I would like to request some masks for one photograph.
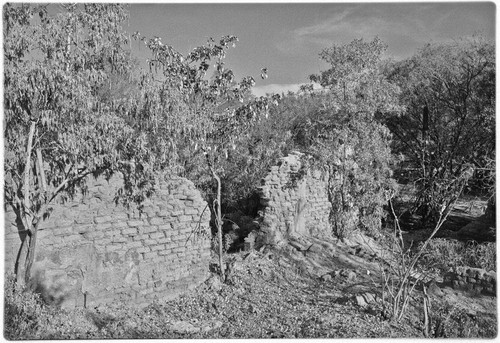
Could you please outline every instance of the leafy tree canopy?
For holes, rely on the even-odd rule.
[[[475,36],[444,44],[428,44],[412,57],[400,62],[394,63],[387,71],[388,78],[399,85],[402,90],[400,100],[407,110],[404,116],[390,118],[387,123],[395,137],[395,151],[404,155],[412,167],[419,168],[418,178],[423,180],[422,191],[426,194],[421,199],[421,203],[434,203],[437,207],[442,198],[448,197],[449,183],[460,176],[467,168],[474,167],[476,177],[485,177],[485,169],[491,169],[491,163],[494,159],[495,147],[495,49],[493,44],[480,37]]]

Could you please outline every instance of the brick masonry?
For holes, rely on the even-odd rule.
[[[455,289],[461,289],[477,293],[481,293],[489,295],[496,295],[496,272],[492,271],[488,272],[483,269],[473,268],[460,266],[455,268],[455,270],[446,274],[444,279],[444,283],[449,285]]]
[[[100,305],[115,302],[132,302],[146,305],[155,299],[170,299],[204,281],[209,276],[208,261],[210,257],[210,212],[199,192],[190,181],[178,177],[162,178],[154,195],[145,202],[141,213],[135,208],[128,209],[116,204],[114,198],[117,190],[123,183],[121,176],[113,176],[109,181],[89,178],[87,192],[63,204],[55,206],[49,218],[42,223],[38,233],[37,249],[32,274],[38,288],[44,297],[66,308]],[[21,242],[14,213],[7,208],[5,215],[5,273],[14,272],[14,264]]]
[[[319,171],[308,170],[302,171],[301,152],[294,152],[285,157],[281,158],[277,166],[271,167],[268,175],[262,179],[262,183],[259,189],[262,208],[262,217],[261,230],[265,236],[266,244],[276,245],[284,241],[291,235],[300,235],[316,237],[332,236],[332,229],[329,219],[331,207],[328,197],[328,175]]]

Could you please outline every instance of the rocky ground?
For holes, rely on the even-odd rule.
[[[376,242],[362,235],[357,235],[345,242],[296,237],[279,250],[264,247],[258,251],[236,253],[228,256],[228,277],[224,284],[215,274],[200,287],[170,302],[157,302],[143,309],[132,309],[125,304],[79,312],[79,327],[87,327],[84,331],[69,331],[61,336],[61,331],[43,338],[262,338],[320,338],[423,337],[423,313],[420,299],[420,292],[416,292],[413,303],[404,319],[399,323],[391,322],[382,306],[380,282],[377,277],[380,266]],[[496,298],[484,296],[472,297],[459,291],[439,287],[431,291],[431,303],[435,312],[433,333],[442,337],[492,337],[496,335]],[[215,268],[216,260],[215,256],[211,263]]]
[[[215,254],[210,263],[213,274],[203,285],[172,301],[166,302],[158,301],[145,308],[139,309],[130,304],[118,303],[111,307],[87,309],[63,313],[59,310],[39,321],[43,333],[26,339],[185,338],[380,338],[423,338],[424,317],[422,290],[416,290],[403,320],[397,323],[389,319],[388,310],[383,306],[380,277],[384,263],[381,258],[385,250],[374,240],[362,234],[356,234],[344,241],[334,239],[318,239],[307,237],[291,237],[287,243],[278,249],[266,247],[226,255],[227,282],[221,282],[217,273],[217,259]],[[470,294],[434,283],[429,288],[431,307],[429,337],[491,338],[497,335],[497,318],[496,297]],[[474,223],[478,217],[460,218],[460,206],[454,211],[463,225]],[[485,235],[484,227],[476,225],[469,233]],[[407,232],[415,240],[419,239],[419,232]]]

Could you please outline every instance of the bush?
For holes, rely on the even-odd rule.
[[[32,292],[24,287],[20,287],[15,281],[14,277],[9,275],[5,280],[4,309],[4,337],[9,340],[30,339],[37,339],[41,327],[40,320],[46,312],[42,301],[39,295]]]
[[[362,229],[371,234],[375,235],[380,229],[385,213],[382,208],[386,203],[386,192],[394,190],[396,186],[392,176],[391,167],[395,161],[389,147],[391,136],[386,128],[375,121],[369,113],[352,113],[339,111],[332,105],[327,102],[315,111],[311,111],[309,115],[302,118],[294,135],[295,142],[301,150],[314,156],[313,167],[329,171],[329,194],[332,210],[330,217],[336,235],[342,238],[347,237],[357,229]]]
[[[430,268],[436,269],[442,272],[446,272],[451,268],[458,266],[463,266],[484,269],[490,271],[496,271],[496,244],[492,242],[478,244],[477,242],[473,241],[464,242],[442,238],[432,239],[421,259],[421,265]],[[421,248],[422,243],[420,243],[417,250]]]
[[[69,311],[49,306],[45,304],[39,294],[34,292],[28,288],[19,286],[12,275],[6,277],[4,288],[4,337],[9,340],[71,339],[90,339],[98,336],[100,330],[93,321],[93,317],[89,317],[90,312],[85,309],[77,309]]]
[[[473,315],[467,312],[465,309],[447,304],[443,304],[438,306],[433,312],[431,317],[433,323],[431,332],[433,337],[440,338],[471,338],[475,339],[482,338],[494,338],[497,334],[497,323],[494,315],[480,314],[482,315]]]
[[[282,99],[278,106],[270,108],[269,118],[261,121],[244,136],[240,138],[239,146],[244,148],[242,154],[229,154],[229,158],[224,162],[223,189],[224,209],[239,210],[248,215],[256,215],[255,206],[245,206],[263,177],[271,166],[275,165],[279,158],[294,150],[305,153],[313,159],[301,161],[315,169],[329,172],[330,178],[329,197],[333,208],[330,217],[334,233],[341,237],[347,237],[355,230],[362,229],[370,233],[377,233],[381,226],[381,220],[385,215],[382,206],[386,203],[385,192],[395,188],[391,168],[394,160],[389,147],[391,136],[385,127],[375,121],[370,113],[354,113],[343,111],[337,107],[329,94],[301,93],[290,94]]]

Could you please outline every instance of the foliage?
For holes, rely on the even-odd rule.
[[[373,115],[379,112],[384,114],[400,112],[398,98],[399,88],[388,80],[382,72],[384,66],[383,55],[387,48],[386,44],[376,37],[370,42],[366,42],[362,39],[356,39],[346,45],[335,45],[322,51],[319,56],[323,61],[329,64],[330,68],[317,75],[310,75],[311,81],[317,82],[328,89],[334,100],[332,104],[336,109],[351,113],[366,112]]]
[[[402,90],[400,100],[406,111],[406,115],[389,117],[386,123],[395,137],[394,144],[395,153],[403,153],[410,166],[420,169],[416,180],[422,193],[415,207],[422,210],[425,215],[436,218],[438,211],[439,198],[451,196],[455,190],[445,191],[468,166],[481,169],[481,174],[490,173],[485,168],[489,160],[494,159],[495,141],[495,45],[478,36],[443,44],[428,44],[412,57],[386,68],[385,73],[390,81],[399,85]]]
[[[330,69],[310,78],[328,89],[321,102],[320,109],[301,124],[296,135],[314,154],[319,165],[328,166],[330,201],[333,207],[331,217],[337,236],[344,237],[359,226],[375,233],[381,228],[382,206],[385,202],[385,191],[394,189],[395,185],[391,179],[392,174],[391,166],[395,161],[391,154],[389,147],[391,136],[386,127],[375,120],[377,116],[387,115],[401,110],[397,102],[398,88],[389,82],[382,73],[382,56],[387,46],[376,37],[372,42],[366,43],[361,39],[355,40],[348,44],[339,46],[335,45],[321,52],[320,57],[330,65]],[[336,186],[336,180],[340,178],[340,187]]]
[[[5,190],[6,204],[12,206],[23,225],[21,229],[30,239],[23,239],[18,276],[29,280],[31,265],[34,257],[37,227],[50,212],[50,204],[62,196],[71,196],[79,189],[85,189],[85,177],[90,174],[108,176],[119,167],[121,159],[120,150],[125,145],[132,128],[108,106],[101,104],[97,91],[109,81],[109,75],[129,72],[129,56],[122,48],[128,41],[120,25],[127,15],[123,5],[96,4],[60,5],[60,10],[50,16],[46,6],[6,4],[4,8],[4,94]]]
[[[401,321],[406,313],[416,286],[422,283],[426,273],[429,269],[427,265],[421,265],[422,257],[431,241],[446,220],[455,201],[443,202],[440,211],[438,220],[432,232],[419,248],[416,252],[412,252],[411,247],[405,246],[400,225],[392,204],[392,197],[389,193],[389,202],[394,220],[394,233],[385,238],[388,239],[387,258],[389,265],[386,269],[382,261],[379,265],[382,277],[381,280],[381,285],[383,297],[383,306],[389,310],[391,318],[397,321]],[[427,314],[427,305],[424,305],[424,310]]]
[[[458,266],[464,266],[484,269],[490,271],[496,271],[496,244],[492,242],[480,243],[473,241],[464,242],[440,238],[434,238],[428,245],[427,249],[421,259],[421,264],[427,266],[427,268],[436,268],[442,273],[446,272],[451,268]],[[421,249],[422,243],[417,246],[417,250]]]
[[[173,47],[163,44],[160,37],[147,39],[136,32],[134,38],[145,43],[151,53],[149,64],[149,71],[142,76],[140,96],[133,106],[129,116],[134,123],[135,130],[141,144],[140,149],[136,149],[134,158],[150,170],[169,170],[198,181],[199,186],[215,180],[217,185],[209,188],[215,192],[210,195],[211,209],[219,239],[220,268],[224,279],[224,271],[222,259],[222,185],[221,178],[225,173],[226,160],[240,149],[238,142],[239,137],[266,114],[272,99],[263,97],[256,99],[249,99],[250,88],[256,83],[252,77],[244,77],[240,82],[236,82],[233,71],[225,66],[224,60],[228,49],[238,41],[237,37],[230,35],[222,37],[218,42],[210,38],[205,45],[196,48],[185,56],[177,52]],[[214,68],[212,77],[206,77],[212,62]]]
[[[340,173],[343,180],[342,190],[332,189],[332,205],[342,204],[335,212],[338,234],[348,233],[358,226],[375,231],[380,227],[380,218],[384,215],[380,206],[384,203],[383,190],[394,187],[390,180],[392,159],[388,145],[390,138],[388,131],[374,120],[375,113],[398,110],[396,99],[397,88],[388,84],[381,74],[381,58],[385,45],[377,39],[370,43],[357,40],[348,45],[324,50],[320,57],[332,63],[332,68],[313,78],[329,88],[328,92],[315,93],[311,87],[304,87],[296,94],[290,93],[280,99],[279,104],[269,107],[269,116],[260,120],[253,126],[239,135],[238,146],[239,150],[224,161],[223,192],[227,208],[243,210],[255,215],[255,206],[245,206],[259,181],[276,160],[294,150],[305,152],[313,156],[316,167],[323,168],[330,163],[332,179]],[[346,69],[338,70],[337,59],[350,62],[352,55],[360,55]],[[370,64],[363,63],[364,55],[370,55]],[[341,152],[344,147],[351,153],[345,156]],[[352,219],[351,226],[346,223]],[[359,212],[362,220],[357,219]]]
[[[490,338],[494,338],[497,334],[497,326],[495,318],[491,316],[482,314],[480,315],[471,315],[466,309],[445,303],[445,304],[438,306],[431,315],[432,322],[431,333],[432,337],[441,338],[475,338],[479,337]]]
[[[208,161],[208,167],[216,179],[221,171],[219,163],[236,147],[235,140],[267,110],[272,99],[262,98],[240,103],[247,99],[254,80],[249,76],[236,83],[232,72],[223,63],[227,49],[237,41],[236,36],[224,36],[218,43],[211,39],[204,45],[183,56],[158,38],[147,39],[136,32],[134,38],[145,43],[151,53],[148,72],[137,74],[132,68],[133,64],[126,48],[129,42],[120,25],[127,17],[126,9],[120,5],[83,4],[79,5],[61,5],[53,16],[48,14],[47,7],[27,5],[7,5],[4,14],[5,95],[6,181],[6,200],[20,216],[29,239],[23,244],[21,258],[26,255],[25,271],[17,270],[28,280],[35,250],[37,227],[50,213],[50,203],[67,195],[71,196],[79,189],[85,191],[85,181],[88,174],[109,176],[118,170],[124,175],[124,186],[117,195],[116,201],[140,203],[155,191],[157,173],[200,174],[200,162]],[[204,77],[215,60],[213,77]]]
[[[362,113],[350,114],[339,111],[331,104],[334,100],[331,94],[301,92],[284,96],[277,106],[270,107],[268,118],[260,121],[244,135],[240,136],[240,140],[241,154],[231,154],[227,161],[225,197],[229,206],[238,207],[241,211],[245,207],[237,203],[244,204],[267,171],[281,157],[294,150],[303,152],[312,157],[311,161],[303,161],[303,163],[311,163],[312,167],[325,171],[331,170],[331,202],[334,207],[332,217],[336,233],[340,236],[347,235],[353,230],[359,227],[374,233],[381,227],[380,219],[385,215],[381,206],[385,204],[384,191],[396,187],[391,180],[391,165],[393,161],[389,148],[390,136],[388,131],[368,114]],[[250,214],[255,215],[255,207],[251,207]],[[336,186],[341,178],[342,188]]]
[[[11,275],[5,278],[4,291],[4,337],[10,340],[23,339],[35,339],[39,338],[37,334],[40,329],[40,318],[44,315],[45,311],[43,303],[38,295],[17,284],[13,275]]]

